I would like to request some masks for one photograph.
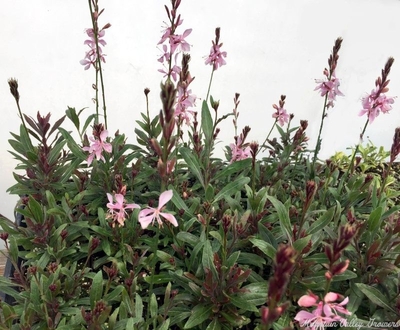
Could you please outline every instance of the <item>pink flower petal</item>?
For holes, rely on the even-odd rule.
[[[307,320],[311,320],[315,318],[316,316],[313,314],[307,311],[301,311],[297,313],[294,319],[299,322],[302,323]]]
[[[173,195],[173,191],[171,190],[167,190],[162,193],[159,198],[159,204],[157,209],[159,210],[171,199]]]
[[[317,300],[318,300],[317,298],[310,295],[303,295],[298,301],[298,305],[302,307],[308,307],[316,305]]]
[[[145,229],[152,223],[154,219],[154,215],[153,214],[146,217],[143,217],[139,218],[139,222],[141,225],[143,229]]]
[[[325,303],[334,302],[338,300],[339,296],[337,293],[332,292],[328,292],[325,296],[324,299]]]
[[[178,223],[176,219],[172,214],[166,213],[160,213],[161,217],[162,216],[173,225],[176,227],[178,226]]]

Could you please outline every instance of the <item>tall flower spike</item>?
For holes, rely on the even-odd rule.
[[[279,101],[279,106],[275,104],[273,104],[273,108],[277,111],[271,116],[277,120],[280,125],[281,126],[285,125],[284,124],[289,122],[290,116],[287,112],[285,108],[284,110],[285,100],[286,96],[285,95],[281,95],[281,99]]]
[[[230,144],[231,154],[232,152],[231,159],[231,163],[251,157],[251,152],[250,147],[245,145],[245,141],[248,134],[250,130],[250,126],[246,126],[242,131],[240,135],[235,137],[235,143]]]
[[[336,101],[336,96],[345,96],[339,89],[340,84],[339,80],[336,76],[335,70],[337,66],[337,64],[339,57],[338,53],[340,49],[343,39],[338,37],[335,42],[332,52],[328,59],[328,63],[329,67],[324,69],[323,73],[326,77],[324,80],[318,79],[315,80],[318,85],[314,90],[319,90],[323,97],[327,95],[328,102],[326,106],[328,108],[334,106],[334,101]]]
[[[212,41],[212,46],[210,52],[210,53],[206,59],[205,64],[208,65],[206,64],[212,65],[214,70],[216,70],[223,65],[227,65],[226,64],[225,58],[227,57],[227,52],[225,51],[221,52],[220,48],[222,47],[223,43],[219,43],[220,35],[220,29],[218,26],[215,31],[215,35],[216,35],[215,41]]]
[[[397,127],[395,130],[395,135],[394,133],[393,141],[391,149],[390,161],[391,165],[393,163],[400,152],[400,127]]]
[[[154,223],[156,219],[160,227],[164,226],[161,217],[165,219],[169,222],[174,226],[177,227],[178,225],[176,218],[171,214],[163,212],[161,211],[165,205],[173,196],[173,190],[169,190],[162,193],[159,198],[159,203],[157,208],[149,207],[140,211],[139,216],[139,222],[144,230],[151,224],[155,224]]]
[[[389,90],[388,85],[390,81],[387,79],[391,69],[394,60],[391,56],[386,63],[381,75],[381,76],[376,79],[375,84],[375,88],[371,92],[371,93],[362,98],[362,104],[363,108],[358,115],[361,116],[367,113],[368,119],[372,124],[375,119],[380,113],[388,113],[392,109],[392,105],[394,102],[394,97],[388,97],[385,93]]]

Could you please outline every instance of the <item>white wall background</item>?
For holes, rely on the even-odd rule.
[[[286,110],[295,115],[295,124],[301,119],[309,119],[310,147],[315,146],[323,103],[323,99],[314,91],[316,78],[321,78],[335,39],[340,36],[344,38],[336,76],[341,79],[341,89],[346,97],[339,98],[325,123],[321,157],[327,157],[356,143],[366,118],[358,117],[361,97],[371,90],[388,57],[393,56],[396,60],[392,70],[389,96],[400,95],[400,0],[250,0],[182,0],[180,12],[184,21],[180,31],[193,27],[193,32],[187,39],[192,46],[191,74],[196,77],[191,89],[197,96],[205,98],[211,67],[204,65],[204,56],[208,54],[214,34],[215,27],[220,26],[223,49],[228,52],[227,65],[216,71],[211,95],[221,100],[220,113],[229,113],[232,109],[234,92],[241,93],[239,127],[251,125],[250,140],[263,141],[273,122],[271,104],[277,103],[281,94],[287,94]],[[67,106],[95,109],[91,99],[94,95],[91,85],[94,81],[94,70],[85,71],[79,63],[86,50],[84,29],[91,25],[87,0],[12,0],[0,0],[0,38],[1,42],[0,63],[0,110],[2,125],[0,132],[0,213],[12,218],[12,213],[17,197],[8,195],[5,190],[13,184],[12,173],[16,163],[8,152],[9,131],[17,131],[20,125],[14,100],[9,92],[7,78],[18,78],[22,110],[33,117],[39,109],[43,115],[51,111],[54,120],[62,116]],[[99,6],[107,8],[100,18],[100,25],[110,22],[112,26],[106,33],[107,45],[104,50],[107,56],[104,72],[110,133],[118,129],[126,134],[131,142],[135,142],[134,129],[140,112],[145,111],[144,87],[151,88],[151,112],[156,115],[160,109],[159,86],[162,76],[157,70],[161,67],[157,60],[161,52],[156,46],[160,38],[163,24],[167,19],[163,6],[169,1],[154,0],[138,1],[132,0],[104,1]],[[390,148],[395,127],[400,125],[400,104],[398,100],[391,113],[379,116],[365,134],[376,144]],[[220,148],[233,141],[234,130],[230,119],[222,127]]]

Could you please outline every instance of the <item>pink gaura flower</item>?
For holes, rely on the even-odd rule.
[[[158,71],[164,74],[164,77],[168,76],[170,74],[175,82],[177,81],[181,71],[181,67],[177,66],[179,65],[173,65],[169,72],[168,72],[164,69],[159,69]]]
[[[372,123],[377,116],[378,116],[380,112],[384,113],[388,113],[392,109],[392,105],[394,102],[394,97],[388,97],[383,93],[378,94],[378,86],[376,89],[372,90],[370,94],[362,98],[362,104],[363,108],[358,115],[361,116],[367,113],[368,119]]]
[[[214,70],[216,70],[223,65],[226,65],[226,62],[224,58],[228,57],[227,56],[227,52],[225,51],[221,52],[220,48],[222,47],[222,43],[218,45],[213,41],[212,40],[213,44],[211,48],[210,53],[206,59],[205,64],[208,65],[208,64],[213,65]]]
[[[334,292],[330,292],[325,295],[324,300],[318,302],[319,298],[311,292],[307,295],[303,295],[298,301],[298,305],[302,307],[309,307],[316,306],[316,309],[311,312],[302,310],[295,315],[295,320],[298,321],[301,327],[305,327],[306,330],[314,330],[326,328],[330,323],[339,322],[343,325],[346,325],[346,319],[339,314],[350,315],[352,314],[344,307],[348,302],[349,300],[347,296],[341,303],[336,303],[337,300],[342,298],[342,296]]]
[[[158,44],[162,44],[163,43],[169,38],[173,35],[172,30],[172,28],[166,24],[165,23],[165,28],[163,32],[163,34]],[[175,29],[183,23],[183,19],[181,19],[176,23],[175,28]]]
[[[84,44],[89,46],[92,50],[93,49],[96,47],[96,43],[95,36],[93,28],[89,28],[85,30],[90,39],[84,41]],[[105,30],[101,30],[98,34],[98,43],[103,46],[104,46],[107,44],[105,40],[103,38],[105,34]]]
[[[192,29],[186,29],[182,35],[170,35],[170,44],[171,54],[175,53],[176,50],[183,52],[189,52],[190,50],[190,45],[185,39],[192,31]]]
[[[104,29],[98,32],[98,43],[99,45],[97,50],[95,36],[93,28],[90,28],[85,30],[90,39],[84,40],[84,44],[89,46],[90,50],[86,52],[84,59],[80,61],[80,65],[84,65],[84,69],[87,70],[92,66],[96,68],[96,63],[98,56],[102,62],[106,63],[105,57],[105,53],[104,55],[101,46],[106,46],[106,41],[102,37],[106,34]]]
[[[334,323],[332,322],[339,321],[334,318],[323,315],[323,303],[321,300],[318,304],[316,309],[311,312],[305,311],[301,311],[297,313],[294,319],[299,322],[300,326],[305,328],[307,330],[322,330],[326,328],[327,324]]]
[[[242,145],[242,141],[240,137],[237,137],[237,140],[235,144],[230,144],[230,148],[232,153],[231,163],[251,157],[250,147],[245,147],[245,149]]]
[[[186,125],[190,125],[192,117],[194,112],[191,108],[195,107],[196,95],[192,94],[191,91],[186,89],[181,86],[178,86],[177,100],[176,105],[175,111],[175,115],[177,119],[184,120]]]
[[[316,306],[319,299],[318,296],[317,296],[311,292],[307,295],[304,295],[300,297],[298,301],[298,305],[302,307],[307,307]]]
[[[318,84],[316,88],[313,90],[319,90],[322,97],[323,96],[328,95],[328,102],[327,107],[333,107],[334,105],[334,101],[336,101],[336,96],[344,96],[344,95],[339,89],[340,83],[338,77],[337,79],[334,72],[333,72],[330,78],[331,79],[323,80],[317,79],[315,80]]]
[[[82,150],[90,152],[87,160],[88,164],[88,166],[90,166],[95,156],[97,160],[102,160],[104,163],[105,159],[102,153],[104,151],[103,150],[109,153],[111,153],[112,149],[112,147],[110,143],[105,142],[106,139],[108,135],[108,131],[107,130],[103,130],[100,134],[99,140],[93,137],[88,138],[92,141],[92,143],[89,147],[87,146],[83,147]]]
[[[280,107],[278,108],[277,106],[276,111],[272,116],[274,118],[279,122],[280,126],[283,126],[284,124],[289,122],[290,116],[284,108]]]
[[[109,218],[113,219],[113,228],[117,222],[120,226],[123,226],[127,215],[126,209],[131,209],[140,208],[139,205],[135,204],[126,204],[124,200],[124,195],[120,194],[115,194],[114,196],[108,193],[107,192],[107,196],[109,201],[107,204],[109,216]],[[115,204],[114,202],[115,199]]]
[[[169,222],[174,226],[177,227],[178,225],[176,218],[172,214],[161,212],[166,203],[172,198],[173,194],[172,190],[162,192],[159,198],[159,203],[157,208],[149,207],[140,211],[139,214],[139,222],[144,230],[151,224],[155,224],[154,223],[156,219],[160,227],[164,226],[161,217],[162,217]]]
[[[340,303],[335,303],[339,299],[343,297],[338,294],[333,292],[330,292],[325,295],[324,300],[324,313],[329,316],[336,315],[339,313],[347,315],[351,315],[351,313],[347,309],[342,306],[344,306],[349,302],[349,298],[347,297],[343,299]]]

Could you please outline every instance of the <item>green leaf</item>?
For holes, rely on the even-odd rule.
[[[260,249],[264,254],[273,260],[275,259],[276,254],[276,250],[270,243],[263,241],[259,239],[253,238],[248,239],[253,243],[253,245]]]
[[[82,129],[82,132],[85,132],[87,128],[94,119],[96,116],[96,114],[92,114],[90,115],[89,115],[85,122],[85,123]],[[84,110],[83,108],[82,110]]]
[[[194,327],[204,322],[205,321],[209,318],[211,314],[212,306],[202,305],[204,304],[199,304],[194,307],[192,311],[191,315],[184,326],[184,329],[189,329]]]
[[[266,260],[265,258],[260,256],[253,253],[243,252],[242,251],[238,257],[237,263],[240,264],[253,265],[257,267],[263,268],[263,264],[264,266],[266,264]]]
[[[268,291],[268,283],[266,281],[262,282],[252,283],[243,287],[244,291],[241,295],[242,299],[246,300],[249,304],[254,304],[252,305],[259,306],[265,304],[267,299]]]
[[[258,308],[253,304],[246,300],[243,295],[239,296],[240,295],[236,295],[234,296],[230,296],[230,302],[237,307],[243,310],[249,311],[258,312]]]
[[[371,286],[361,283],[356,283],[356,285],[368,298],[371,302],[385,309],[394,313],[396,313],[396,311],[390,306],[388,301],[386,297],[377,289]]]
[[[246,169],[250,169],[251,167],[252,160],[251,158],[247,158],[242,160],[236,161],[229,165],[225,167],[220,171],[217,174],[213,179],[213,181],[216,181],[230,176],[231,175],[238,173]]]
[[[248,177],[241,177],[232,182],[229,183],[221,189],[214,199],[214,203],[224,198],[229,197],[233,195],[237,192],[241,190],[250,180],[250,178]]]
[[[48,161],[50,165],[55,164],[58,159],[62,150],[63,149],[66,142],[65,140],[61,141],[57,141],[57,143],[51,149],[48,157]]]
[[[240,255],[241,251],[236,251],[232,253],[226,261],[224,265],[225,266],[228,268],[233,267],[236,263]]]
[[[69,148],[75,157],[82,161],[86,159],[86,155],[85,154],[82,150],[81,148],[75,141],[68,131],[60,127],[59,130],[63,136],[67,141],[68,148]]]
[[[176,236],[176,238],[186,243],[187,243],[193,247],[199,242],[199,238],[195,235],[192,234],[188,232],[179,232]]]
[[[288,210],[283,203],[279,201],[279,200],[272,196],[268,196],[269,201],[270,200],[277,212],[282,232],[286,239],[291,245],[292,243],[292,238],[291,236],[292,228]]]
[[[221,330],[221,328],[220,323],[219,323],[217,318],[214,318],[211,323],[207,326],[206,330]]]
[[[212,201],[214,197],[215,193],[214,189],[210,183],[207,187],[206,191],[205,196],[206,201]]]
[[[142,319],[143,311],[143,303],[142,299],[139,294],[136,293],[135,298],[135,314],[136,318],[138,318]]]
[[[44,221],[44,217],[42,209],[40,204],[32,197],[30,197],[29,200],[28,205],[28,209],[31,214],[32,218],[38,223],[42,224]]]
[[[205,188],[204,180],[203,178],[201,169],[200,164],[194,153],[190,149],[183,147],[179,149],[179,150],[187,165],[189,170],[195,175],[203,187]]]
[[[211,114],[207,103],[204,99],[202,103],[201,116],[201,125],[203,132],[205,136],[206,144],[209,144],[206,142],[211,141],[213,133],[213,122]]]
[[[12,261],[17,262],[18,258],[18,246],[17,241],[15,236],[9,236],[9,253]]]
[[[311,235],[318,232],[328,225],[328,224],[332,222],[334,215],[336,207],[337,206],[333,206],[322,215],[319,219],[312,223],[312,224],[307,232]]]
[[[169,324],[170,326],[170,319],[166,319],[157,330],[168,330],[170,329]]]
[[[20,141],[25,150],[25,154],[29,153],[27,152],[29,151],[33,151],[34,148],[33,147],[29,136],[24,126],[22,124],[20,127]]]
[[[75,108],[68,107],[67,111],[66,109],[66,114],[67,116],[73,123],[79,132],[79,130],[80,124],[78,114],[77,116]]]
[[[150,314],[152,318],[155,318],[157,316],[158,312],[158,307],[156,295],[153,292],[150,297]]]
[[[293,243],[293,247],[297,252],[301,252],[309,243],[311,239],[311,235],[308,235],[308,236],[298,239]]]
[[[178,210],[184,209],[183,210],[186,212],[191,216],[193,216],[193,215],[189,210],[187,206],[183,200],[180,196],[180,195],[172,185],[171,184],[168,188],[173,191],[173,195],[171,200],[172,202]]]
[[[372,211],[367,222],[369,231],[372,232],[373,232],[379,227],[382,213],[383,211],[383,209],[380,205],[379,207]]]
[[[214,257],[210,241],[208,240],[207,239],[204,243],[202,258],[202,260],[203,268],[211,270],[215,278],[219,277],[218,276],[214,263]]]
[[[92,283],[90,291],[90,303],[92,310],[95,306],[96,302],[101,300],[103,292],[103,277],[101,269],[94,277],[92,281]]]

